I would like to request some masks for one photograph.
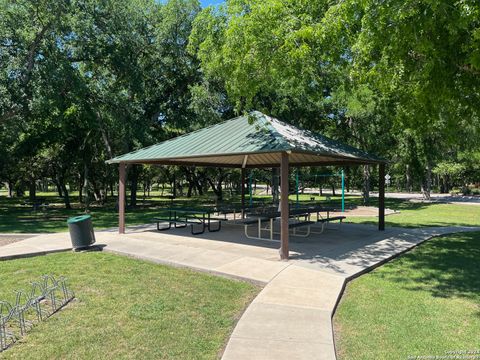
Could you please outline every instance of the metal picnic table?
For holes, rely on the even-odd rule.
[[[207,227],[209,232],[218,232],[221,228],[221,222],[229,220],[225,216],[221,218],[212,216],[213,214],[217,212],[214,208],[180,208],[173,207],[171,208],[163,209],[169,213],[168,218],[162,217],[157,217],[153,219],[157,222],[157,230],[162,231],[171,229],[173,223],[175,228],[183,228],[191,224],[191,234],[196,235],[203,234]],[[217,228],[212,228],[211,224],[213,220],[218,222]],[[164,222],[168,223],[168,227],[160,228],[160,222]],[[199,225],[202,229],[199,231],[194,231],[194,226]]]
[[[325,224],[333,220],[342,220],[346,217],[338,217],[330,218],[330,212],[335,211],[335,208],[329,207],[317,206],[295,207],[291,207],[289,211],[289,217],[297,220],[293,223],[289,224],[289,229],[293,229],[293,235],[305,237],[310,234],[310,226],[318,222],[322,223],[322,228],[321,232],[323,232]],[[246,218],[235,221],[235,224],[244,225],[245,235],[247,238],[273,241],[273,233],[274,235],[273,223],[277,218],[281,217],[281,213],[275,209],[274,211],[258,212],[255,213]],[[248,227],[257,224],[258,236],[252,236],[248,234]],[[309,229],[303,234],[298,234],[295,229],[306,225]],[[262,231],[269,231],[269,238],[262,237]],[[317,217],[316,221],[311,221],[311,214],[317,213]],[[328,217],[324,218],[319,214],[326,211]],[[263,223],[268,223],[268,227],[262,227]]]

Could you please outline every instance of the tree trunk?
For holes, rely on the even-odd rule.
[[[36,200],[36,185],[35,180],[32,179],[29,183],[29,200],[33,202]]]
[[[79,203],[82,204],[83,202],[83,182],[79,184],[79,196],[78,194]]]
[[[211,178],[208,178],[208,181],[215,195],[216,195],[217,201],[222,201],[223,199],[223,189],[222,184],[225,176],[223,172],[220,172],[220,173],[216,182],[216,184],[213,182]]]
[[[12,198],[13,196],[13,186],[11,182],[9,181],[8,181],[4,183],[6,184],[5,185],[7,189],[7,196],[8,198]]]
[[[68,191],[66,186],[64,182],[62,180],[61,187],[62,191],[64,196],[63,196],[65,207],[68,211],[69,210],[71,209],[71,205]]]
[[[407,164],[406,167],[406,188],[407,192],[411,192],[412,190],[412,181],[411,176],[410,165]]]
[[[279,201],[279,168],[272,168],[272,193],[273,203],[274,205],[278,205]]]
[[[432,175],[432,171],[430,162],[427,162],[427,163],[424,180],[422,183],[422,194],[424,199],[426,200],[430,200],[431,198],[431,193]]]
[[[222,181],[220,180],[217,185],[210,179],[208,179],[208,181],[218,201],[222,201],[223,200]]]
[[[137,203],[137,196],[138,176],[139,174],[136,166],[134,165],[133,165],[130,172],[130,179],[131,177],[130,186],[131,184],[130,193],[130,207],[136,207]]]
[[[78,201],[81,205],[83,202],[83,193],[84,179],[83,174],[80,170],[79,172],[78,181],[78,190],[79,192],[78,197]]]
[[[173,174],[173,189],[172,194],[175,199],[177,196],[176,178],[175,174]]]
[[[198,175],[194,173],[194,181],[198,194],[198,195],[203,196],[204,194],[203,186],[200,180]]]
[[[94,196],[96,201],[102,201],[103,199],[101,192],[98,186],[97,182],[92,179],[91,183],[92,185]]]
[[[363,187],[362,191],[363,199],[364,204],[367,204],[369,200],[370,186],[370,174],[371,176],[370,170],[370,166],[368,165],[364,165],[363,170]]]
[[[24,191],[22,187],[19,186],[15,188],[15,192],[17,197],[23,197],[24,195]]]
[[[190,181],[188,181],[188,187],[187,194],[187,198],[191,198],[192,196],[192,194],[194,186],[192,182]]]
[[[89,174],[89,170],[87,165],[85,162],[84,169],[84,182],[83,186],[84,192],[84,199],[83,203],[85,207],[85,210],[88,210],[90,202],[89,204],[89,201],[90,197],[89,196],[89,179],[88,181]]]
[[[54,180],[55,186],[56,186],[58,195],[63,198],[63,194],[62,189],[58,180],[56,180],[55,182]]]
[[[191,197],[195,186],[193,178],[193,174],[194,170],[188,168],[184,168],[185,175],[188,183],[187,197],[189,198]]]

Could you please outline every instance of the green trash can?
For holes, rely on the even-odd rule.
[[[71,239],[73,249],[76,250],[87,248],[95,242],[95,237],[92,223],[91,219],[91,215],[83,215],[74,217],[68,219],[67,222]]]

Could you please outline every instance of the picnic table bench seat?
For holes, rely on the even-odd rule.
[[[299,221],[301,222],[290,223],[288,226],[289,229],[292,229],[305,226],[309,226],[315,224],[315,222],[313,221]]]
[[[334,217],[329,217],[323,218],[321,217],[317,218],[317,222],[321,224],[321,231],[319,232],[313,232],[319,234],[323,233],[323,232],[328,224],[331,222],[335,221],[339,221],[339,227],[340,227],[344,219],[346,219],[346,216],[332,216]]]
[[[256,224],[270,221],[271,218],[269,217],[260,217],[258,218],[249,218],[239,219],[234,221],[233,224],[248,225],[252,225]]]
[[[346,220],[346,216],[333,216],[335,217],[321,218],[317,219],[317,222],[323,223],[325,222],[338,221],[342,222],[345,218]]]
[[[191,233],[194,235],[202,234],[205,230],[205,225],[200,219],[192,218],[177,219],[169,218],[156,217],[152,220],[156,222],[158,231],[165,231],[171,229],[173,223],[175,228],[184,228],[190,224],[191,226]],[[194,225],[202,225],[202,231],[194,231]],[[160,227],[160,223],[168,223],[168,227]],[[182,224],[178,227],[177,224]]]

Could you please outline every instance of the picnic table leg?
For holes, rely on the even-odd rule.
[[[185,218],[185,224],[183,225],[178,226],[177,223],[177,219],[178,219],[176,211],[173,211],[173,219],[174,227],[177,228],[183,228],[187,227],[187,218]],[[169,214],[169,218],[172,219],[172,211],[170,210]]]
[[[216,229],[212,230],[211,227],[211,223],[210,214],[208,214],[208,231],[211,232],[216,232],[220,231],[221,227],[221,220],[217,220],[219,221],[218,227]]]
[[[261,238],[261,220],[259,217],[258,222],[258,238]]]
[[[205,231],[205,218],[203,215],[203,221],[201,221],[201,224],[202,230],[197,232],[194,231],[194,225],[192,222],[191,227],[191,231],[192,235],[199,235],[204,233]],[[187,222],[187,217],[186,219],[186,224]]]
[[[163,231],[171,229],[171,223],[169,220],[168,224],[168,227],[164,228],[160,228],[160,221],[157,221],[157,230],[159,231]]]
[[[273,218],[270,218],[270,240],[273,240]]]

